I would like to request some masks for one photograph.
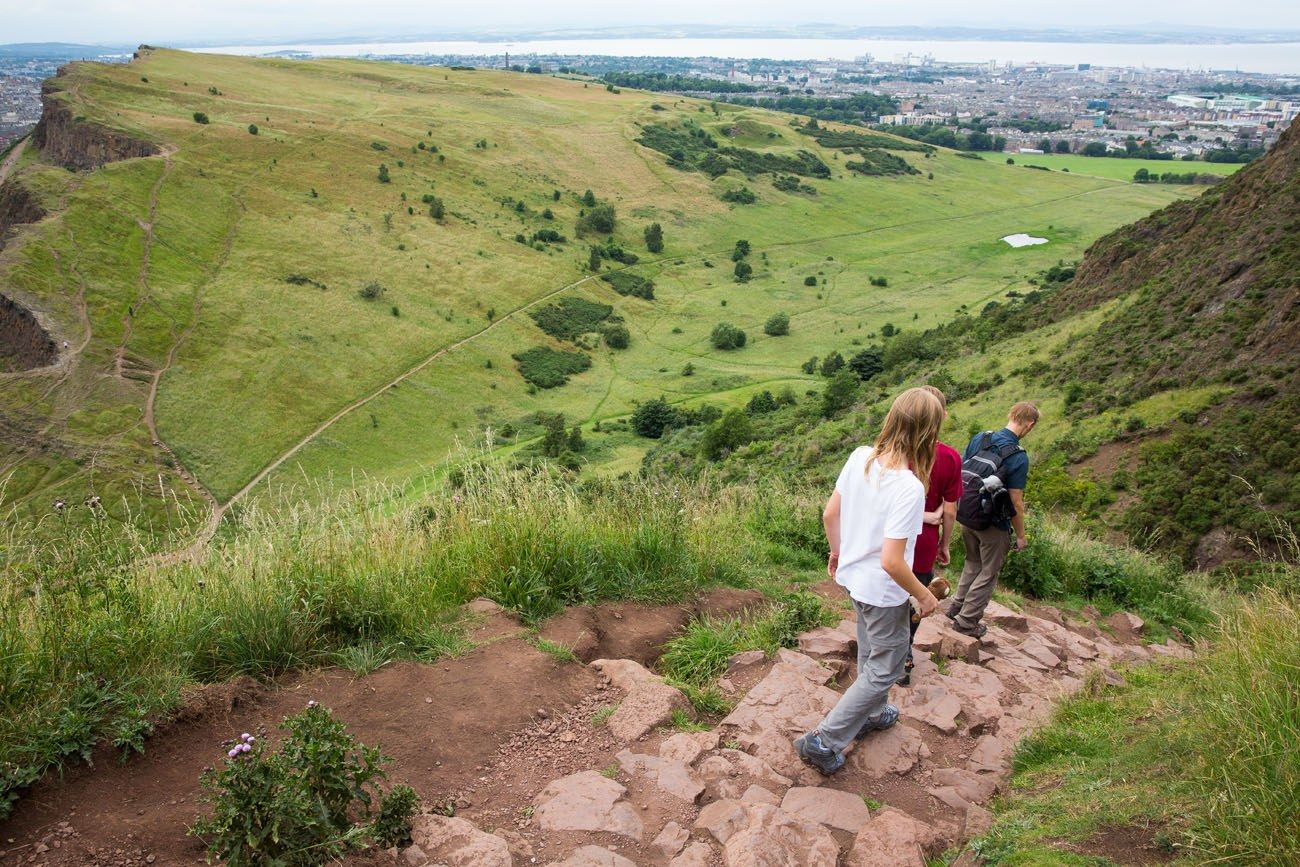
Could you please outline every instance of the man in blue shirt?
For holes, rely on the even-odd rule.
[[[1015,507],[1015,514],[1010,521],[1003,519],[984,529],[976,529],[963,524],[962,533],[966,555],[965,563],[953,601],[947,610],[947,616],[954,620],[957,632],[981,638],[988,630],[980,621],[995,589],[998,575],[1011,548],[1013,529],[1015,551],[1023,550],[1028,543],[1025,528],[1023,495],[1029,472],[1029,457],[1022,448],[1004,458],[1000,475]],[[1019,402],[1010,411],[1007,426],[991,435],[993,449],[1000,449],[1007,446],[1019,446],[1020,442],[1035,426],[1039,418],[1039,411],[1031,402]],[[968,460],[981,451],[983,433],[972,438],[965,452],[964,460]]]

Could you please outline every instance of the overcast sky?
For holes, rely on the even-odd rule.
[[[797,4],[775,0],[713,0],[660,0],[634,3],[587,0],[220,0],[0,0],[0,42],[53,41],[101,43],[218,43],[246,40],[310,39],[350,35],[396,37],[472,31],[508,33],[522,29],[677,24],[788,25],[802,23],[842,23],[846,25],[1082,26],[1175,27],[1189,26],[1300,31],[1300,4],[1292,0],[1150,0],[1144,3],[1116,0],[1034,3],[1027,0],[925,0],[825,0],[816,4]]]

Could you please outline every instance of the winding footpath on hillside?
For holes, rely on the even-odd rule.
[[[923,622],[916,639],[918,662],[909,688],[895,687],[890,699],[901,708],[902,722],[855,745],[844,770],[828,779],[799,762],[790,740],[817,724],[855,674],[855,623],[812,629],[772,659],[754,650],[734,655],[718,684],[733,709],[712,727],[682,724],[693,714],[685,696],[652,670],[662,645],[694,615],[733,613],[761,603],[755,592],[722,589],[687,605],[657,608],[623,603],[570,609],[542,626],[539,634],[571,648],[579,661],[561,661],[534,646],[534,634],[488,599],[466,605],[477,647],[465,656],[431,663],[395,662],[363,678],[332,669],[291,677],[270,688],[238,683],[210,688],[150,740],[146,753],[121,766],[106,753],[93,769],[71,770],[66,780],[49,779],[20,802],[0,849],[0,867],[140,867],[200,862],[203,848],[184,831],[199,811],[197,779],[202,766],[218,761],[222,739],[272,726],[313,699],[329,706],[362,742],[381,745],[392,758],[391,779],[412,784],[425,800],[408,846],[349,859],[350,864],[413,867],[743,867],[925,867],[925,858],[959,847],[991,826],[990,801],[1005,787],[1016,742],[1046,720],[1059,697],[1123,681],[1125,666],[1191,655],[1181,644],[1145,644],[1141,619],[1121,612],[1104,619],[1088,608],[1078,617],[1042,605],[1018,611],[993,602],[984,641],[957,634],[939,613]],[[839,600],[843,591],[824,583],[818,591]],[[955,863],[967,867],[980,863],[968,850]],[[1132,851],[1133,862],[1146,863],[1145,851]]]

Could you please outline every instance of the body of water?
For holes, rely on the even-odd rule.
[[[650,38],[646,39],[567,39],[506,42],[445,41],[332,44],[232,45],[196,49],[219,53],[258,55],[292,51],[327,57],[355,57],[371,55],[449,55],[526,57],[531,54],[546,55],[762,58],[781,60],[851,60],[868,53],[877,61],[900,62],[909,56],[915,64],[927,53],[937,61],[960,62],[1033,63],[1192,70],[1229,70],[1277,74],[1300,74],[1300,43],[1203,44],[1156,43],[1152,44],[985,41],[925,41],[758,38]]]

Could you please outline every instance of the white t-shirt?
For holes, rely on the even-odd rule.
[[[926,489],[909,469],[882,469],[879,462],[873,462],[869,476],[863,470],[874,449],[861,446],[853,452],[839,475],[835,488],[841,498],[840,521],[840,553],[836,579],[856,601],[880,607],[895,607],[907,602],[910,594],[896,583],[880,565],[884,539],[906,539],[904,560],[912,563],[916,539],[922,529]]]

